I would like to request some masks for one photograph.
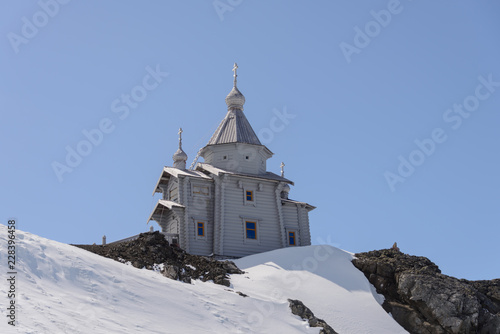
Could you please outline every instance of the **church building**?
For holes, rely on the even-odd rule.
[[[266,170],[266,162],[273,154],[266,146],[262,145],[243,112],[245,98],[237,87],[237,67],[235,63],[233,88],[225,99],[228,110],[226,115],[205,147],[200,150],[199,155],[205,160],[188,169],[186,167],[187,155],[182,149],[182,129],[179,130],[179,148],[173,156],[173,167],[164,167],[153,193],[161,193],[162,197],[156,205],[148,220],[157,222],[166,238],[191,254],[239,257],[281,248],[310,245],[311,241],[308,212],[316,208],[304,202],[289,199],[290,186],[294,183],[284,177],[283,162],[281,166],[281,176]]]

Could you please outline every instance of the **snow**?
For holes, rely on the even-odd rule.
[[[105,258],[75,247],[17,230],[17,280],[16,285],[17,327],[9,326],[6,307],[8,286],[5,279],[0,285],[0,333],[223,333],[319,333],[319,328],[309,328],[308,323],[290,313],[287,298],[301,299],[319,318],[325,319],[338,333],[406,333],[379,305],[367,280],[350,262],[353,255],[329,246],[315,246],[277,250],[240,259],[236,263],[247,273],[231,276],[232,288],[199,281],[189,284],[171,280],[154,271],[139,269]],[[5,277],[7,272],[7,227],[0,224],[0,274]],[[248,297],[239,296],[236,291],[244,292]]]
[[[235,289],[267,303],[272,306],[259,305],[253,312],[258,320],[278,316],[271,307],[288,298],[301,300],[306,306],[312,310],[316,317],[323,319],[336,331],[342,334],[347,333],[408,333],[381,308],[384,298],[376,293],[374,288],[367,280],[363,274],[352,265],[353,254],[347,252],[328,245],[313,246],[281,249],[270,252],[253,255],[235,261],[239,268],[248,273],[242,276],[234,275],[230,277]]]

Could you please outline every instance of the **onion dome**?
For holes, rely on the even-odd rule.
[[[285,184],[282,190],[280,196],[281,194],[281,198],[286,199],[290,198],[289,197],[290,187],[288,184]]]
[[[243,110],[243,106],[245,102],[245,98],[243,94],[238,90],[237,85],[237,72],[236,72],[238,67],[236,63],[234,63],[233,72],[234,70],[234,75],[233,87],[229,94],[226,96],[225,101],[229,109],[237,108],[238,109]]]
[[[186,168],[186,162],[188,158],[187,154],[182,150],[182,139],[181,135],[183,131],[182,132],[182,128],[180,128],[178,133],[179,135],[179,146],[178,150],[174,153],[173,157],[174,165],[175,168],[184,169]]]

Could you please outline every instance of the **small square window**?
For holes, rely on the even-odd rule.
[[[253,200],[253,191],[248,191],[244,192],[246,193],[246,201],[252,202]]]
[[[256,222],[245,221],[246,229],[246,238],[256,240],[257,238],[257,226]]]
[[[194,185],[193,188],[193,194],[196,194],[208,196],[209,194],[209,190],[208,186],[202,186]]]
[[[205,237],[204,228],[204,223],[202,222],[197,222],[197,236],[203,237],[204,235]]]
[[[249,156],[246,156],[245,159],[248,160],[249,160]]]
[[[223,158],[223,160],[227,160],[228,159],[227,155],[224,155]]]
[[[296,245],[296,241],[295,232],[290,231],[289,233],[288,231],[288,238],[289,244],[290,246],[294,246]]]

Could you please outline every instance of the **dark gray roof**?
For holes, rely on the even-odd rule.
[[[207,145],[211,145],[231,143],[245,143],[257,145],[262,145],[247,119],[242,110],[234,108],[235,109],[230,109],[211,138]]]
[[[271,172],[266,172],[263,174],[255,174],[237,173],[222,169],[211,165],[206,163],[197,163],[197,169],[205,170],[215,175],[226,174],[248,178],[257,179],[264,179],[282,182],[288,183],[294,185],[293,182],[285,178]]]

